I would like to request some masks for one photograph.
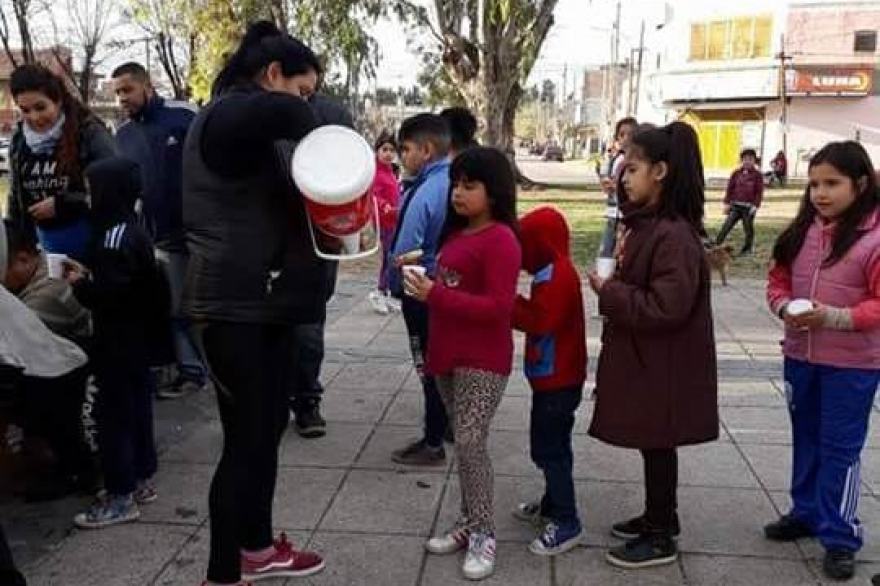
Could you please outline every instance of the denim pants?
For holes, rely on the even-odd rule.
[[[425,374],[424,370],[428,347],[428,305],[406,296],[402,300],[402,311],[410,341],[410,347],[414,365],[421,379],[425,404],[424,439],[429,446],[436,447],[442,446],[448,422],[447,412],[433,376]]]
[[[582,401],[582,386],[578,386],[544,392],[534,392],[531,411],[530,434],[530,448],[532,461],[544,474],[546,485],[545,492],[541,502],[542,514],[560,525],[579,524],[573,479],[572,431],[575,420],[575,412]]]
[[[170,287],[171,307],[171,323],[174,341],[176,359],[179,372],[182,378],[201,384],[205,382],[207,375],[203,360],[192,334],[190,321],[182,312],[182,298],[189,256],[187,252],[174,252],[157,249],[156,254],[157,261],[165,272]]]

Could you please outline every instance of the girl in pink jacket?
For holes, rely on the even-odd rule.
[[[809,184],[797,216],[775,243],[767,293],[770,307],[785,323],[785,339],[783,345],[785,386],[792,425],[793,441],[792,507],[789,513],[765,528],[766,537],[777,542],[816,536],[826,551],[822,571],[833,580],[851,579],[855,571],[855,552],[862,547],[862,528],[857,513],[860,490],[860,454],[866,439],[872,406],[880,378],[880,193],[870,158],[860,144],[849,141],[828,144],[809,161]]]
[[[369,299],[375,311],[380,314],[387,314],[390,308],[394,306],[388,294],[389,249],[397,221],[399,206],[399,185],[393,165],[397,155],[397,145],[393,135],[384,131],[376,141],[375,146],[377,157],[377,170],[372,189],[372,195],[376,202],[379,215],[380,237],[382,249],[381,265],[376,290],[370,292]]]

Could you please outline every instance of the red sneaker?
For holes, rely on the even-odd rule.
[[[281,577],[301,577],[313,575],[325,569],[323,559],[317,553],[306,551],[296,551],[284,532],[279,537],[274,543],[275,552],[267,560],[256,562],[249,560],[242,555],[242,580],[251,581]]]

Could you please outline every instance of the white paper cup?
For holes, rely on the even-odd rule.
[[[613,276],[616,265],[616,258],[600,257],[596,261],[596,271],[599,277],[603,279],[607,279]]]
[[[404,265],[402,269],[404,276],[418,274],[416,275],[425,276],[427,271],[426,267],[418,265]],[[411,296],[415,293],[411,289],[407,288],[406,281],[404,281],[404,294]]]
[[[813,303],[807,299],[796,299],[789,302],[786,307],[785,312],[791,316],[798,316],[814,309]]]
[[[63,263],[69,258],[64,254],[48,253],[46,254],[47,260],[47,267],[48,277],[51,279],[62,279],[64,271]]]

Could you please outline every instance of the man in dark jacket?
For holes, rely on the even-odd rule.
[[[160,386],[158,394],[159,398],[176,398],[188,392],[202,388],[206,381],[206,370],[201,356],[191,334],[190,323],[181,310],[183,287],[188,259],[182,223],[182,163],[183,145],[189,128],[195,116],[195,108],[190,103],[164,99],[155,92],[148,73],[139,63],[130,62],[117,67],[112,74],[115,90],[121,106],[128,116],[128,120],[119,128],[116,137],[121,155],[138,163],[141,169],[143,185],[143,216],[156,247],[156,256],[166,275],[171,294],[171,318],[178,375],[170,384]]]
[[[66,264],[65,278],[71,283],[77,299],[92,311],[95,335],[93,357],[99,389],[97,410],[102,466],[108,497],[77,517],[74,522],[81,528],[93,529],[136,520],[139,516],[138,504],[155,500],[155,492],[149,484],[157,466],[154,442],[151,386],[149,382],[149,333],[160,309],[158,282],[152,242],[135,220],[134,205],[141,192],[141,174],[135,162],[121,158],[111,158],[92,165],[86,170],[96,236],[85,267],[71,261]]]

